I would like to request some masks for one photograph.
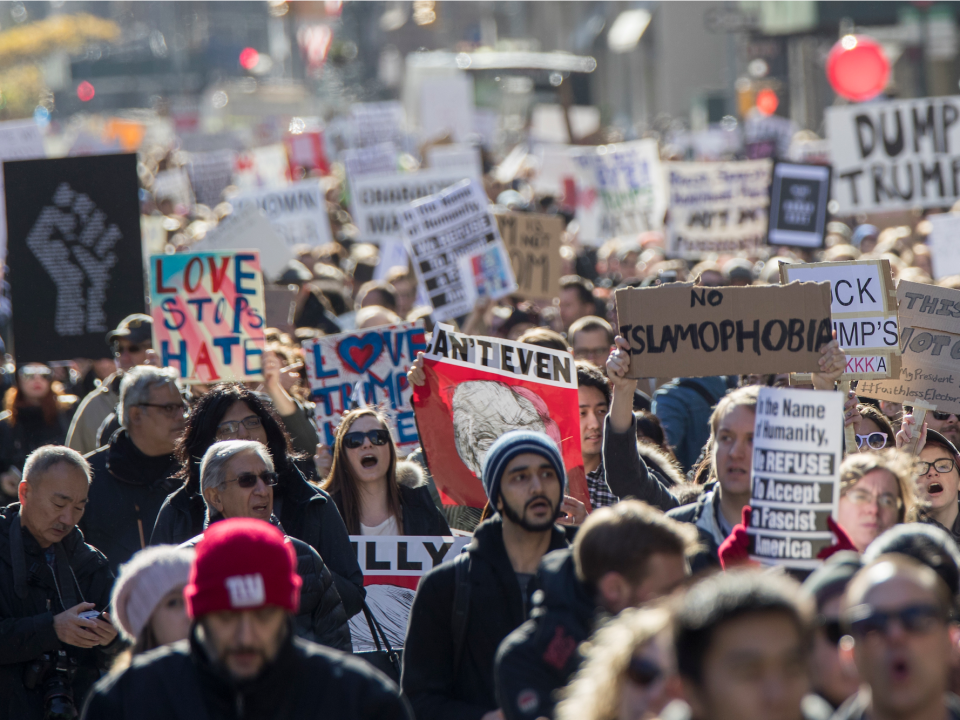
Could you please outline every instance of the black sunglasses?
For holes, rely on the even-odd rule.
[[[818,618],[818,624],[831,644],[837,645],[846,633],[843,631],[841,623],[839,619],[830,619],[820,615]]]
[[[886,611],[876,611],[869,605],[864,604],[851,608],[846,615],[847,624],[852,634],[862,637],[873,632],[887,633],[891,621],[896,619],[905,631],[917,634],[924,633],[930,630],[935,623],[945,621],[944,613],[937,607],[931,604],[913,604],[898,610]]]
[[[267,487],[277,486],[278,480],[278,473],[265,471],[258,475],[254,473],[243,473],[231,480],[225,482],[232,482],[236,481],[239,487],[246,489],[254,488],[259,480],[262,480]]]
[[[937,411],[931,411],[932,416],[939,421],[944,421],[948,419],[952,415],[960,419],[960,415],[953,413]]]
[[[660,666],[653,662],[644,658],[635,656],[631,658],[625,672],[626,676],[632,683],[644,688],[648,687],[661,678],[665,674]]]
[[[376,446],[382,446],[387,444],[390,440],[390,434],[387,430],[379,429],[365,432],[359,431],[351,431],[344,434],[343,439],[344,446],[348,449],[355,449],[361,447],[364,443],[364,439],[369,439],[372,444]]]
[[[113,344],[113,351],[116,356],[119,356],[125,353],[135,354],[149,348],[149,345],[131,344],[125,347],[118,343]]]

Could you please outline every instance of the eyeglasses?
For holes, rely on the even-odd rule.
[[[139,403],[138,406],[143,407],[150,407],[158,409],[164,415],[169,418],[184,417],[187,413],[187,409],[183,402],[179,403],[162,404],[146,403]]]
[[[873,432],[866,435],[856,435],[856,441],[858,449],[861,448],[865,443],[870,449],[879,450],[884,448],[887,442],[888,438],[886,434],[881,432]]]
[[[952,416],[956,419],[960,420],[960,415],[953,413],[944,412],[938,411],[931,411],[933,418],[939,421],[944,421]]]
[[[376,446],[384,446],[390,441],[390,435],[387,430],[379,429],[365,432],[357,431],[346,432],[343,437],[343,444],[348,449],[355,449],[361,447],[364,443],[364,439],[369,439],[372,444]]]
[[[251,415],[239,421],[230,421],[219,424],[217,427],[216,438],[232,438],[237,436],[241,425],[249,431],[262,426],[262,422],[260,417],[255,415]]]
[[[835,618],[831,619],[821,615],[818,618],[818,624],[831,644],[837,645],[845,634],[839,620]]]
[[[644,688],[648,687],[661,678],[664,674],[663,669],[653,662],[644,658],[633,656],[631,659],[625,671],[626,677],[633,683]]]
[[[901,499],[889,494],[882,494],[876,495],[862,488],[848,490],[843,496],[856,505],[876,504],[883,509],[895,509],[900,507]]]
[[[136,354],[151,348],[149,345],[132,344],[124,346],[116,342],[113,346],[113,353],[118,357],[125,353]]]
[[[258,475],[254,473],[243,473],[232,479],[224,482],[236,482],[240,488],[249,489],[257,485],[258,480],[262,480],[265,486],[272,487],[278,485],[278,476],[276,472],[272,472],[264,471]]]
[[[896,620],[905,631],[916,634],[928,633],[937,622],[942,622],[946,620],[943,612],[935,606],[930,604],[915,604],[897,610],[885,611],[876,611],[869,605],[864,604],[853,607],[846,614],[846,620],[852,634],[862,637],[870,633],[876,632],[887,634],[891,621]]]
[[[22,379],[29,380],[38,378],[49,379],[53,372],[47,367],[23,367],[18,370],[18,373]]]
[[[928,474],[931,466],[940,474],[945,474],[951,472],[955,466],[955,461],[951,458],[938,458],[932,462],[918,461],[917,465],[919,473],[922,476]]]

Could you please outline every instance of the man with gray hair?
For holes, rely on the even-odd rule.
[[[200,465],[200,485],[206,508],[205,528],[218,521],[231,518],[254,518],[273,524],[283,530],[273,512],[273,490],[277,482],[273,460],[267,447],[259,442],[246,440],[229,440],[213,444],[205,453]],[[294,622],[296,633],[305,639],[348,652],[352,650],[351,637],[346,613],[329,569],[313,547],[295,538],[287,536],[294,548],[297,558],[297,571],[303,582],[300,594],[300,606]],[[184,543],[184,547],[191,547],[201,540],[202,534]]]
[[[86,509],[90,480],[90,466],[78,452],[62,446],[43,446],[28,456],[18,490],[19,501],[0,510],[0,695],[0,719],[41,720],[57,702],[62,710],[69,703],[82,708],[84,696],[120,647],[108,615],[97,613],[108,608],[113,577],[104,556],[85,542],[76,525]],[[57,682],[64,682],[64,692],[55,698],[51,691]]]
[[[86,539],[106,555],[114,572],[135,553],[147,545],[161,506],[166,498],[181,483],[173,477],[181,467],[173,455],[175,444],[184,429],[186,409],[178,388],[176,371],[148,366],[137,366],[126,372],[121,383],[118,415],[121,427],[105,446],[87,456],[93,471],[89,508],[80,525]]]

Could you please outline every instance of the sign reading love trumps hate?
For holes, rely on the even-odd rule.
[[[340,419],[345,412],[359,405],[377,406],[388,415],[395,441],[401,454],[412,452],[419,443],[407,373],[418,352],[427,349],[422,321],[374,328],[313,339],[303,344],[309,380],[322,442],[332,447]]]
[[[843,435],[841,428],[844,396],[840,393],[762,387],[760,391],[756,411],[751,478],[751,518],[748,530],[750,558],[756,561],[799,569],[813,569],[819,565],[818,553],[835,542],[826,520],[835,513],[839,496],[839,467],[843,451]]]
[[[150,292],[153,321],[153,344],[164,366],[176,367],[186,383],[208,383],[231,380],[242,381],[262,379],[262,353],[264,346],[265,311],[263,282],[258,252],[246,250],[171,255],[155,255],[150,258]]]

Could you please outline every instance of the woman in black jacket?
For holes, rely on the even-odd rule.
[[[359,408],[344,415],[338,426],[330,474],[322,485],[334,499],[351,535],[412,536],[435,536],[451,534],[448,524],[434,502],[426,484],[414,468],[405,468],[398,481],[397,451],[385,417],[376,410]]]
[[[364,595],[363,576],[339,512],[328,494],[308,482],[300,466],[309,470],[313,460],[300,458],[293,451],[288,437],[272,409],[255,394],[240,384],[226,383],[215,387],[200,399],[191,412],[176,452],[182,466],[180,474],[184,484],[167,498],[158,515],[150,544],[180,544],[203,532],[205,507],[200,491],[200,464],[206,450],[215,442],[232,439],[255,440],[267,446],[273,459],[279,482],[274,489],[274,511],[285,533],[312,546],[330,569],[348,617],[360,612]]]

